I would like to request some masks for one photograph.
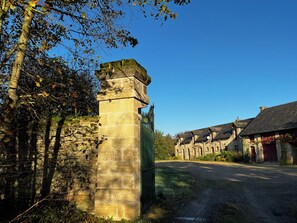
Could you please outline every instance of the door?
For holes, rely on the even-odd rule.
[[[251,146],[250,152],[251,162],[256,162],[256,156],[255,147],[253,146]]]
[[[264,144],[263,147],[264,157],[264,161],[273,162],[277,161],[277,155],[276,144],[274,143],[270,144]]]

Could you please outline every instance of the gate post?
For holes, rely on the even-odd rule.
[[[146,70],[133,59],[130,59],[101,64],[100,69],[96,74],[100,82],[100,91],[98,95],[100,123],[99,138],[100,142],[99,149],[97,167],[97,186],[95,196],[94,212],[97,216],[110,217],[114,220],[129,219],[134,219],[140,216],[141,212],[141,205],[140,201],[141,191],[141,181],[140,136],[140,126],[141,122],[140,113],[141,109],[149,104],[149,99],[146,93],[146,87],[151,82],[151,78],[147,74]]]

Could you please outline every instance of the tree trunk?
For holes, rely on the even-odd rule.
[[[18,141],[17,146],[17,151],[18,163],[17,161],[18,169],[18,181],[17,185],[18,193],[17,201],[18,206],[18,210],[22,211],[29,207],[30,182],[30,174],[31,164],[28,156],[29,152],[28,143],[29,136],[28,131],[29,121],[27,112],[24,108],[19,111],[19,115],[17,125],[17,137]]]
[[[37,147],[38,138],[38,134],[39,124],[37,120],[33,120],[32,132],[31,136],[30,145],[30,156],[29,154],[30,163],[32,163],[33,170],[32,171],[32,178],[31,189],[31,193],[30,206],[31,206],[35,203],[36,191],[37,173],[37,165],[38,157],[37,159],[38,154]]]
[[[50,193],[52,181],[53,181],[53,177],[55,172],[58,159],[58,156],[61,144],[61,134],[63,125],[65,121],[65,118],[63,117],[59,120],[56,132],[55,141],[52,157],[50,161],[48,176],[48,182],[46,194],[47,195]]]
[[[61,135],[62,129],[65,119],[64,117],[59,120],[56,132],[55,139],[55,144],[54,144],[52,157],[50,160],[48,154],[45,154],[45,159],[47,159],[47,162],[44,161],[44,171],[43,180],[42,184],[41,197],[45,197],[50,193],[51,187],[52,182],[55,171],[59,153],[61,142]],[[47,153],[50,151],[46,150],[44,151]]]
[[[17,92],[18,84],[20,78],[21,68],[22,68],[26,50],[29,38],[30,27],[34,16],[33,12],[33,8],[31,6],[27,6],[27,7],[24,14],[24,22],[23,22],[21,35],[18,44],[18,49],[17,47],[16,57],[13,66],[9,85],[8,92],[8,98],[11,100],[9,104],[12,109],[15,108],[16,104],[18,100]]]
[[[8,94],[5,101],[3,114],[0,127],[0,135],[1,149],[0,153],[3,153],[6,158],[8,164],[8,168],[4,172],[6,187],[5,200],[6,198],[10,204],[15,202],[14,190],[14,186],[16,181],[15,177],[11,176],[15,170],[17,166],[16,161],[16,155],[15,132],[14,115],[16,110],[17,100],[18,102],[17,90],[20,77],[21,67],[22,69],[25,53],[29,38],[29,32],[32,21],[34,16],[33,11],[33,6],[28,5],[25,10],[23,23],[20,37],[18,43],[14,64],[12,69],[10,81],[8,90]],[[3,3],[3,1],[0,2]]]
[[[0,0],[1,5],[0,6],[0,36],[2,32],[2,26],[4,18],[5,20],[5,16],[6,16],[9,9],[10,3],[8,0],[2,0],[1,2]]]
[[[25,54],[29,38],[29,33],[31,24],[34,16],[33,12],[33,8],[31,6],[27,6],[24,15],[24,19],[21,34],[19,39],[14,63],[12,69],[10,80],[8,88],[8,94],[5,101],[4,107],[5,107],[4,111],[3,124],[3,130],[4,134],[1,139],[1,141],[5,141],[7,142],[11,140],[12,133],[13,133],[11,125],[14,115],[14,113],[18,99],[17,92],[18,85],[20,77],[21,69],[23,65]]]
[[[42,183],[41,196],[44,197],[47,195],[48,176],[49,162],[49,158],[50,140],[50,133],[52,120],[51,116],[49,116],[46,123],[45,140],[44,161],[43,159],[43,174]]]

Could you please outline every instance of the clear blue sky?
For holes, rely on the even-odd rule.
[[[234,121],[237,117],[244,119],[256,116],[259,111],[259,106],[273,106],[297,100],[297,0],[192,0],[191,4],[183,7],[177,7],[178,16],[175,21],[168,21],[162,27],[159,22],[136,15],[128,18],[127,26],[139,40],[139,45],[134,48],[115,49],[102,54],[102,62],[131,58],[136,59],[141,65],[145,67],[152,78],[152,82],[148,88],[148,92],[151,102],[155,104],[155,120],[157,129],[173,135],[182,131],[191,130]]]

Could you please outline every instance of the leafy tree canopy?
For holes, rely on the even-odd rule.
[[[174,153],[175,142],[174,138],[168,134],[166,135],[164,135],[164,133],[158,130],[155,130],[154,136],[155,140],[154,144],[155,150],[155,159],[160,160],[164,160],[172,158],[174,156],[175,152]]]

